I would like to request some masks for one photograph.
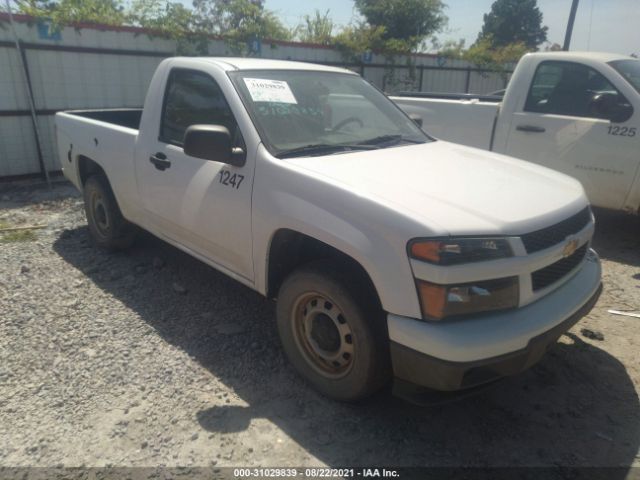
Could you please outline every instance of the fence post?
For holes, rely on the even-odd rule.
[[[418,92],[422,92],[423,90],[423,86],[424,70],[425,70],[423,65],[421,66],[420,66],[419,85]]]
[[[41,139],[39,129],[37,122],[37,116],[33,91],[26,55],[24,49],[15,29],[11,7],[9,0],[6,0],[7,9],[17,51],[21,61],[26,84],[33,128],[39,165],[41,173],[49,188],[51,188],[51,181],[45,164],[41,146]]]
[[[470,93],[470,89],[471,73],[471,67],[469,66],[467,67],[466,76],[466,80],[465,93]]]
[[[31,79],[26,56],[25,50],[22,46],[22,42],[19,41],[19,52],[22,61],[26,82],[30,105],[32,124],[33,124],[34,136],[39,164],[43,177],[49,187],[51,188],[51,184],[48,171],[45,164],[41,144],[41,138],[38,124],[37,123],[37,115],[35,107],[35,102]]]

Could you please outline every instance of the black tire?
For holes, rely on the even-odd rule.
[[[133,225],[124,219],[112,191],[108,181],[104,175],[99,174],[89,177],[85,182],[83,191],[85,211],[89,229],[92,237],[97,246],[111,250],[118,250],[125,249],[131,246],[135,238],[135,230]]]
[[[376,392],[390,380],[389,342],[384,315],[373,292],[366,288],[362,279],[341,267],[338,263],[324,261],[309,264],[292,273],[281,286],[277,302],[277,319],[279,334],[286,354],[296,370],[320,392],[326,396],[339,401],[358,401]]]

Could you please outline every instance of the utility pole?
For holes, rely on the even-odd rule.
[[[573,0],[572,4],[569,18],[565,37],[563,49],[565,51],[569,51],[575,19],[579,3],[579,0]]]

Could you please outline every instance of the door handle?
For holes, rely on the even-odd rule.
[[[171,167],[171,162],[167,158],[165,154],[161,152],[159,152],[154,155],[150,155],[149,161],[154,165],[157,170],[163,171]]]
[[[547,130],[545,128],[536,126],[528,125],[519,125],[515,128],[519,131],[531,133],[543,133]]]

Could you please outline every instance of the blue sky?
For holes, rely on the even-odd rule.
[[[640,0],[581,0],[574,30],[572,50],[606,51],[625,54],[640,53]],[[290,26],[294,26],[300,23],[302,16],[317,9],[323,12],[329,9],[332,17],[336,23],[344,25],[356,18],[352,0],[266,0],[266,7],[276,12],[283,22]],[[443,40],[465,38],[468,45],[474,41],[482,25],[483,14],[489,11],[493,0],[444,0],[448,6],[446,13],[449,18],[448,30],[439,36]],[[562,44],[571,4],[571,0],[538,0],[538,4],[544,16],[544,24],[549,27],[549,41]]]

